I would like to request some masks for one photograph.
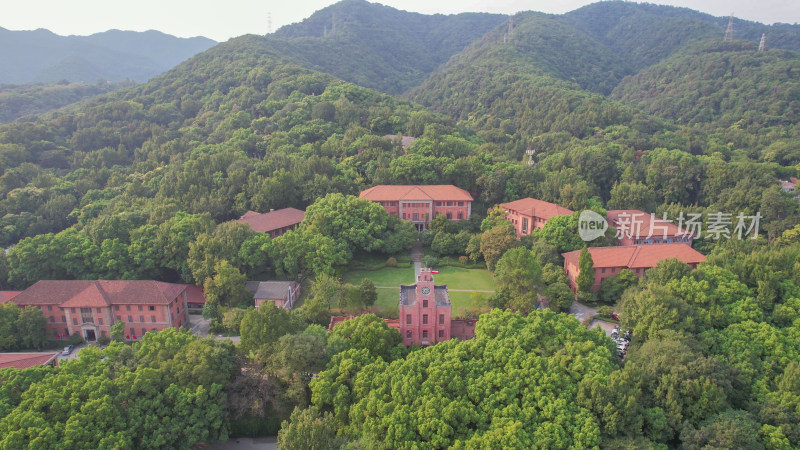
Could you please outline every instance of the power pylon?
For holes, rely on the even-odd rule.
[[[734,33],[733,24],[733,14],[731,14],[729,18],[729,22],[726,30],[724,36],[723,42],[731,42],[733,39],[733,31]]]

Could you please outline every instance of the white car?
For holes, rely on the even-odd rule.
[[[72,351],[74,346],[72,345],[67,345],[62,352],[62,355],[69,355]]]

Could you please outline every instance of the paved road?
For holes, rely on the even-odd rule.
[[[421,262],[423,257],[422,248],[422,244],[420,240],[417,241],[412,248],[411,255],[411,260],[413,264],[415,276],[414,277],[415,283],[418,278],[419,274],[421,270]]]
[[[616,326],[616,324],[604,321],[598,320],[593,320],[591,324],[590,324],[588,328],[591,329],[598,327],[602,328],[605,331],[606,335],[610,337],[612,332]]]
[[[596,315],[596,308],[584,305],[576,301],[575,301],[570,308],[569,313],[575,317],[582,322],[583,320]]]

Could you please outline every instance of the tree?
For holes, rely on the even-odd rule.
[[[333,355],[351,349],[365,349],[374,357],[379,357],[386,361],[392,361],[397,351],[397,347],[403,340],[398,330],[388,327],[385,321],[373,314],[365,314],[354,318],[346,320],[336,325],[327,337],[329,354]]]
[[[204,286],[204,293],[206,297],[207,303],[219,305],[223,304],[229,307],[238,307],[247,306],[251,304],[253,298],[252,293],[247,290],[245,286],[247,281],[246,276],[236,268],[232,266],[225,260],[222,260],[215,265],[213,278],[206,279]]]
[[[619,274],[605,278],[602,282],[599,294],[600,301],[609,304],[614,304],[620,299],[624,291],[630,287],[636,285],[638,281],[638,277],[629,269],[622,269]]]
[[[502,225],[494,227],[484,232],[480,239],[480,251],[486,261],[488,269],[493,271],[497,262],[507,250],[519,245],[513,227],[506,221],[506,225]]]
[[[240,251],[245,241],[250,239],[256,234],[247,224],[234,221],[230,221],[218,225],[212,233],[205,233],[198,235],[196,240],[189,245],[189,249],[187,263],[192,273],[193,278],[196,284],[200,285],[213,276],[215,267],[221,260],[226,260],[234,266],[241,268],[246,264],[240,260]]]
[[[531,252],[523,247],[517,247],[509,250],[502,256],[495,267],[494,276],[498,288],[504,295],[510,299],[510,307],[524,314],[528,314],[536,307],[537,293],[540,289],[542,284],[542,269]]]
[[[610,193],[610,198],[608,204],[608,209],[637,209],[643,211],[655,211],[657,204],[651,189],[647,186],[641,183],[634,183],[623,182],[619,183],[615,183]]]
[[[241,340],[242,348],[246,351],[256,350],[263,346],[268,346],[267,350],[284,335],[294,333],[303,329],[304,325],[295,315],[285,309],[276,307],[272,302],[262,304],[258,309],[248,309],[240,324]]]
[[[375,304],[377,300],[378,296],[377,290],[373,282],[369,278],[364,278],[361,282],[359,287],[361,291],[362,295],[362,301],[365,306],[369,307]]]
[[[645,281],[649,284],[663,285],[667,284],[670,280],[679,280],[691,273],[691,267],[687,264],[675,258],[658,261],[655,267],[649,269],[646,273]]]
[[[307,208],[304,222],[318,233],[331,238],[338,242],[346,243],[351,253],[358,250],[369,252],[381,250],[383,246],[382,236],[388,227],[389,215],[382,206],[365,199],[336,193],[331,193],[319,199]]]
[[[585,246],[581,251],[579,257],[579,273],[576,280],[579,292],[588,292],[594,284],[594,269],[592,257],[587,248]]]
[[[333,275],[335,267],[346,264],[351,255],[345,242],[323,235],[311,228],[302,228],[298,230],[292,230],[273,240],[273,252],[272,256],[278,273],[290,279],[301,280],[307,277],[314,277],[322,274]]]
[[[113,341],[122,341],[125,331],[125,323],[121,321],[116,321],[112,326],[110,332],[110,336]]]
[[[319,408],[313,407],[303,409],[296,407],[288,421],[284,421],[278,434],[278,444],[282,449],[293,450],[331,450],[340,448],[347,440],[337,436],[337,427],[330,412],[320,413]]]

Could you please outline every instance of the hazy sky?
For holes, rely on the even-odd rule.
[[[62,35],[85,35],[110,29],[143,31],[153,29],[183,37],[202,35],[220,41],[247,33],[266,34],[268,30],[268,14],[271,14],[273,31],[283,25],[301,21],[315,11],[335,2],[334,0],[296,0],[292,1],[256,0],[140,0],[135,1],[101,0],[1,0],[0,27],[13,30],[26,30],[45,28]],[[379,2],[399,9],[430,14],[475,11],[509,14],[519,11],[530,10],[552,13],[563,13],[593,2],[588,0],[384,0]],[[800,0],[657,0],[651,2],[688,7],[718,16],[726,16],[733,12],[737,17],[771,24],[775,22],[800,23]]]

